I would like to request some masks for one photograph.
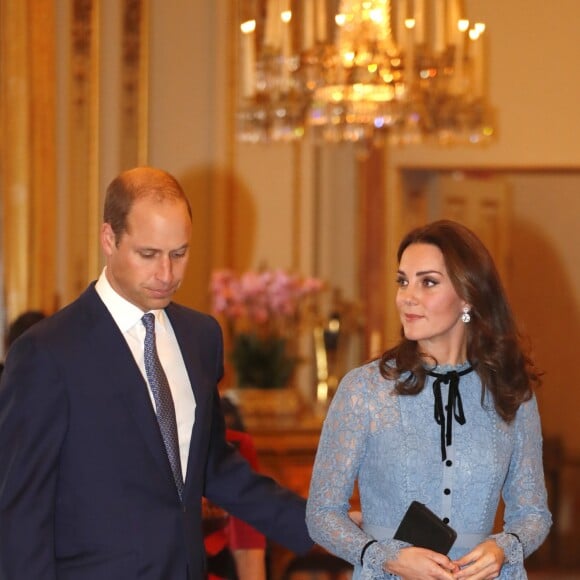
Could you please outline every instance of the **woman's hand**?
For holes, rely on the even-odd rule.
[[[405,580],[452,580],[456,577],[452,574],[458,572],[459,568],[446,556],[427,549],[415,547],[402,548],[396,560],[390,561],[385,564],[385,571],[396,575]]]
[[[501,569],[504,562],[504,552],[492,538],[476,546],[475,548],[460,559],[454,562],[460,569],[453,577],[458,580],[468,579],[473,580],[490,580],[496,578],[500,575]]]

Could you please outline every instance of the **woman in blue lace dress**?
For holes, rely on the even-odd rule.
[[[537,405],[533,390],[540,381],[530,359],[524,354],[508,302],[489,252],[470,230],[452,221],[438,221],[408,233],[398,249],[397,305],[402,325],[402,340],[379,359],[349,372],[342,380],[326,418],[315,463],[307,509],[307,522],[312,538],[333,553],[355,565],[355,580],[397,578],[409,580],[491,579],[520,580],[527,578],[522,561],[543,542],[551,526],[542,465],[542,438]],[[413,499],[424,504],[457,531],[458,537],[447,555],[392,539],[399,523]],[[354,482],[358,482],[363,524],[360,528],[347,516]],[[501,495],[505,505],[503,529],[498,534],[492,531]]]

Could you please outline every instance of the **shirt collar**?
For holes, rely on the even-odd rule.
[[[106,266],[102,271],[95,285],[95,290],[107,308],[121,332],[126,333],[140,322],[144,312],[139,308],[124,298],[115,291],[108,280],[106,274]],[[156,323],[165,330],[167,325],[166,316],[164,310],[150,310],[156,316]]]

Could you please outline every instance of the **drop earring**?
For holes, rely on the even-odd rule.
[[[467,324],[471,321],[471,317],[469,312],[469,308],[468,306],[464,306],[463,308],[463,312],[461,316],[461,319],[463,323]]]

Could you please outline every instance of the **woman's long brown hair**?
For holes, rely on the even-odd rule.
[[[492,394],[496,411],[507,422],[512,421],[521,403],[531,398],[533,390],[540,382],[540,376],[529,357],[524,351],[511,309],[491,255],[476,235],[463,225],[449,220],[440,220],[410,231],[400,243],[397,254],[399,263],[405,249],[412,244],[428,244],[438,247],[442,252],[447,272],[458,296],[471,305],[471,320],[467,326],[467,358],[475,368],[482,382],[482,401],[486,390]],[[398,344],[384,353],[380,360],[380,369],[383,377],[397,381],[396,391],[403,395],[415,395],[424,388],[425,378],[424,360],[425,354],[420,352],[416,341],[407,340],[404,336]]]

